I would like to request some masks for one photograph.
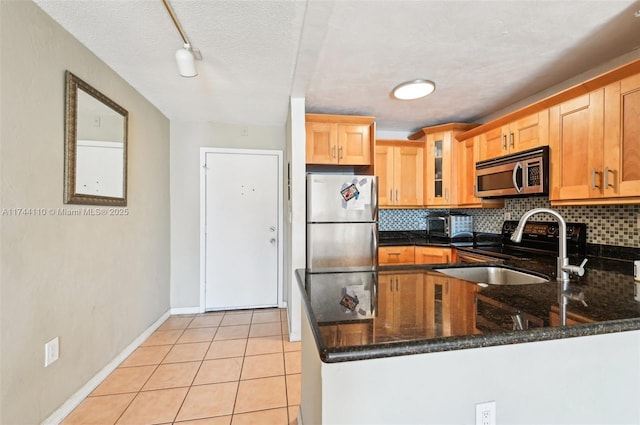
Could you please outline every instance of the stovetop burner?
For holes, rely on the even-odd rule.
[[[502,225],[501,238],[501,244],[476,244],[472,250],[478,253],[508,259],[531,259],[537,256],[558,256],[559,248],[559,226],[557,222],[546,222],[528,221],[525,226],[521,243],[515,243],[510,239],[519,221],[506,220]],[[586,224],[580,223],[567,223],[567,255],[572,256],[586,256]]]

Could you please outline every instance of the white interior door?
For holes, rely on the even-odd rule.
[[[204,182],[205,210],[204,214],[205,302],[205,310],[233,309],[277,306],[279,302],[281,250],[281,216],[280,212],[281,198],[281,152],[268,151],[220,150],[205,153]]]

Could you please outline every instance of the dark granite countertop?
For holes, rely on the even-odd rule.
[[[346,272],[338,270],[332,273],[306,274],[304,270],[297,270],[298,283],[303,294],[303,303],[311,324],[321,359],[325,362],[337,362],[549,340],[634,330],[640,330],[640,301],[636,300],[636,285],[633,279],[631,262],[590,258],[583,277],[573,277],[564,292],[555,279],[555,263],[554,259],[508,260],[503,266],[541,273],[551,277],[550,283],[526,285],[491,285],[483,287],[467,281],[447,276],[434,270],[447,265],[382,266],[373,272]],[[562,292],[567,300],[567,326],[559,326],[559,298]],[[512,316],[517,314],[526,329],[515,330]],[[577,259],[571,259],[571,264],[578,264]],[[478,264],[457,264],[471,267]]]
[[[474,237],[462,238],[452,243],[449,239],[436,237],[428,238],[424,230],[411,230],[409,231],[379,231],[379,246],[408,246],[412,245],[419,246],[434,246],[447,247],[470,246],[474,245]],[[498,239],[497,238],[498,243],[500,235],[497,235]]]

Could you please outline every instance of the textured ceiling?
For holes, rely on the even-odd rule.
[[[305,97],[308,112],[349,113],[376,116],[379,130],[413,131],[419,127],[453,121],[473,121],[640,47],[640,0],[461,1],[451,0],[352,0],[174,0],[170,2],[192,45],[201,51],[204,59],[196,63],[199,75],[193,78],[179,77],[173,54],[183,44],[160,0],[34,0],[37,4],[171,119],[243,124],[284,125],[290,96]],[[437,90],[427,98],[411,101],[394,101],[389,92],[399,82],[422,77],[435,81]]]

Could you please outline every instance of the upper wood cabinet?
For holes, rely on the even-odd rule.
[[[640,197],[640,74],[624,79],[605,88],[604,166],[602,187],[606,196],[623,197]]]
[[[424,140],[425,146],[425,178],[424,182],[425,188],[425,202],[427,207],[457,207],[458,180],[457,171],[457,145],[456,136],[478,125],[476,124],[452,123],[438,126],[427,127],[412,135],[408,138]]]
[[[320,165],[371,165],[372,161],[371,153],[375,137],[375,125],[373,117],[314,114],[306,114],[306,163]]]
[[[640,74],[639,74],[608,85],[602,88],[552,107],[550,120],[551,172],[551,200],[555,205],[625,203],[639,203],[640,189],[640,107]]]
[[[484,160],[501,156],[508,154],[546,145],[548,144],[549,121],[549,111],[545,109],[539,112],[494,129],[488,131],[480,135],[479,142],[479,155],[478,160]]]
[[[550,113],[550,163],[550,179],[551,185],[550,201],[577,199],[587,199],[601,196],[597,174],[602,167],[604,128],[604,89],[599,89],[588,94],[569,100],[551,108]]]
[[[457,191],[458,200],[457,205],[461,208],[479,208],[483,207],[498,208],[504,207],[504,200],[498,199],[486,199],[475,197],[475,190],[476,186],[475,177],[475,164],[479,159],[480,142],[479,142],[480,136],[476,136],[469,139],[458,142],[457,155],[457,161],[458,193]]]
[[[377,140],[375,150],[375,173],[378,177],[378,198],[379,206],[395,206],[410,207],[423,205],[423,183],[424,147],[420,143],[396,140]]]

